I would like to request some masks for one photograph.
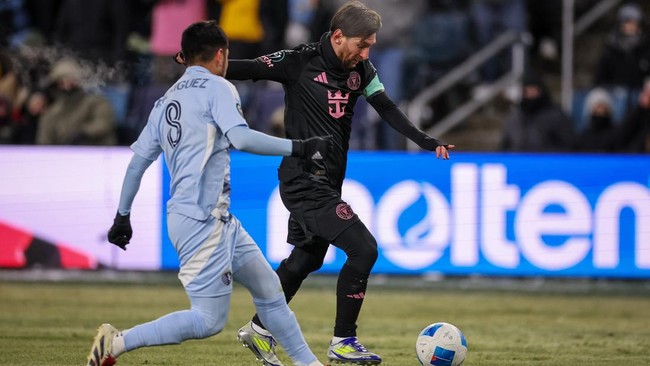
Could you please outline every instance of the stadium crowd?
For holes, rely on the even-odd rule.
[[[146,122],[150,107],[185,70],[171,59],[179,49],[181,31],[192,22],[204,19],[216,19],[230,38],[230,58],[253,58],[276,50],[318,40],[329,28],[328,20],[344,0],[17,0],[0,2],[0,144],[95,145],[131,145]],[[589,89],[574,91],[574,111],[570,115],[553,100],[558,91],[549,89],[547,81],[557,70],[538,65],[559,64],[562,0],[363,0],[383,16],[383,26],[370,56],[393,100],[407,102],[506,29],[532,34],[520,95],[511,99],[511,112],[503,118],[501,151],[524,151],[650,152],[650,42],[643,2],[623,1],[611,17],[612,28],[602,38]],[[283,89],[275,82],[236,81],[247,118],[253,128],[276,135],[283,135]],[[404,140],[363,103],[356,104],[351,148],[361,150],[398,150],[407,148]],[[444,94],[433,106],[437,115],[443,115],[496,79],[509,66],[506,57],[498,56],[482,66],[473,76]],[[584,12],[596,4],[597,0],[576,0],[576,12]],[[576,68],[585,60],[576,59]]]

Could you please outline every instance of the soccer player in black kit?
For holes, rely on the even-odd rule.
[[[321,267],[330,243],[346,252],[347,259],[338,276],[336,317],[333,337],[328,350],[328,357],[332,362],[371,365],[381,364],[381,357],[367,350],[356,338],[356,323],[365,295],[368,279],[378,255],[376,240],[347,203],[340,196],[346,169],[353,110],[357,99],[362,95],[388,124],[427,151],[435,151],[438,158],[448,159],[452,145],[446,145],[416,128],[386,94],[375,69],[368,59],[370,49],[376,42],[376,35],[381,26],[381,19],[378,13],[356,0],[343,5],[332,18],[330,32],[325,33],[319,42],[299,46],[291,50],[283,50],[251,60],[229,60],[228,80],[273,80],[283,84],[285,92],[285,121],[286,137],[292,139],[304,139],[316,136],[333,136],[333,145],[328,157],[318,163],[297,158],[284,157],[278,171],[281,199],[290,212],[288,242],[294,246],[292,252],[276,269],[288,303],[292,299],[308,275]],[[266,366],[282,365],[275,353],[275,340],[256,316],[238,331],[238,337]],[[181,54],[176,60],[182,62]]]

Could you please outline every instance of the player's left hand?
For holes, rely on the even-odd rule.
[[[130,222],[130,214],[123,216],[118,212],[115,217],[114,222],[108,232],[108,241],[113,244],[119,247],[123,250],[126,250],[126,245],[129,243],[133,233],[132,228]]]
[[[450,158],[449,154],[449,150],[455,148],[455,145],[441,145],[436,148],[435,153],[436,151],[436,158],[438,158],[442,157],[444,160],[448,160]]]

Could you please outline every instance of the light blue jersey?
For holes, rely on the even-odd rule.
[[[190,66],[179,80],[156,102],[145,127],[138,139],[131,147],[135,154],[127,170],[120,200],[120,215],[128,214],[146,168],[163,152],[171,177],[167,221],[168,234],[178,254],[180,265],[179,277],[190,299],[191,309],[171,313],[150,322],[138,325],[123,332],[124,351],[150,346],[179,343],[187,339],[200,339],[221,332],[226,324],[234,280],[240,283],[251,292],[258,315],[285,349],[296,365],[320,364],[305,342],[294,314],[287,305],[279,278],[267,262],[257,245],[235,217],[229,214],[230,198],[230,143],[243,150],[261,154],[288,155],[292,153],[292,141],[265,135],[249,129],[242,115],[239,95],[231,83],[200,66]]]
[[[170,199],[167,204],[168,213],[178,213],[199,220],[204,220],[211,214],[216,217],[226,214],[230,206],[229,143],[225,135],[233,126],[248,125],[242,115],[240,98],[234,86],[222,77],[214,75],[201,66],[190,66],[177,82],[155,103],[145,127],[138,139],[131,147],[135,153],[148,160],[155,161],[162,151],[172,178],[170,185]]]

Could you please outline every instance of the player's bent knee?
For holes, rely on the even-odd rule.
[[[323,266],[323,260],[316,258],[312,256],[291,256],[286,260],[284,261],[286,269],[295,274],[306,278],[309,274],[318,270]]]
[[[366,230],[364,230],[357,234],[355,239],[347,239],[350,242],[356,239],[356,245],[350,245],[346,246],[346,253],[348,257],[347,263],[354,268],[362,273],[370,273],[378,258],[378,252],[376,239]]]
[[[366,247],[358,253],[360,254],[353,257],[349,257],[347,263],[362,273],[370,273],[375,264],[378,257],[378,252],[376,248]]]
[[[201,338],[204,338],[215,335],[219,333],[224,329],[227,319],[225,318],[208,318],[202,317],[202,322],[203,320],[204,327],[202,327]]]
[[[193,306],[191,310],[193,317],[192,331],[199,339],[208,337],[220,333],[224,328],[227,321],[230,297],[224,297],[220,298],[192,298]]]
[[[208,325],[207,329],[207,333],[206,337],[215,335],[223,331],[226,322],[225,319],[222,321],[216,322],[209,325]]]

